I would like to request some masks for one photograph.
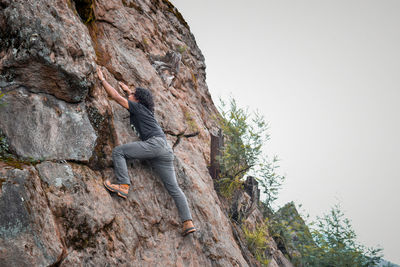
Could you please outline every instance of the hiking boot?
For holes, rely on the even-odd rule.
[[[193,223],[192,220],[188,220],[184,222],[183,223],[183,230],[182,235],[185,236],[196,231],[196,228],[195,228]]]
[[[131,187],[127,184],[112,184],[109,180],[105,180],[107,181],[104,181],[104,185],[106,189],[112,192],[114,192],[118,194],[118,196],[119,196],[126,199],[128,195],[129,187]]]

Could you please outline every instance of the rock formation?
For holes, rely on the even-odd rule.
[[[166,0],[0,0],[0,90],[5,93],[0,106],[0,136],[4,146],[0,163],[0,266],[255,266],[259,265],[249,252],[238,227],[231,223],[226,210],[216,194],[207,166],[210,160],[210,134],[219,131],[214,117],[218,114],[207,89],[204,59],[186,22],[174,6]],[[102,186],[104,179],[113,177],[111,154],[112,147],[139,139],[129,127],[128,112],[108,98],[95,75],[96,67],[101,67],[110,83],[117,89],[119,80],[131,86],[149,88],[155,97],[157,118],[174,148],[178,182],[188,198],[198,232],[185,238],[180,235],[180,224],[177,211],[172,199],[146,162],[133,161],[128,164],[133,186],[127,201],[110,194]],[[254,190],[249,193],[243,192],[239,201],[250,202],[246,209],[240,211],[246,220],[260,220],[253,195]],[[292,266],[276,248],[269,266]]]

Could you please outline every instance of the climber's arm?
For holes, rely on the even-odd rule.
[[[122,82],[119,82],[120,87],[125,91],[128,95],[133,93],[129,88],[129,87]]]
[[[124,107],[124,108],[129,109],[129,105],[127,99],[120,95],[104,78],[102,81],[102,84],[105,89],[110,97],[114,100],[119,104]]]
[[[102,72],[100,69],[97,69],[97,73],[100,80],[101,80],[102,84],[109,96],[113,99],[119,104],[124,107],[124,108],[129,109],[129,105],[127,99],[123,97],[106,81]]]

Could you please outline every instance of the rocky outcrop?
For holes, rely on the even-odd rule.
[[[97,135],[89,120],[84,103],[80,103],[74,104],[58,100],[54,96],[46,94],[31,93],[25,87],[21,86],[7,93],[2,100],[7,104],[1,107],[0,120],[0,126],[4,133],[8,138],[11,147],[15,154],[21,157],[27,157],[36,160],[66,160],[89,161],[96,143]]]
[[[27,88],[33,92],[50,94],[68,102],[79,102],[85,99],[89,89],[93,84],[88,78],[95,68],[95,54],[88,31],[79,17],[74,15],[70,1],[20,1],[2,0],[0,4],[1,10],[1,21],[0,25],[1,37],[1,57],[0,61],[1,67],[1,87],[13,85]]]
[[[258,183],[254,177],[248,176],[244,183],[244,190],[238,190],[233,198],[229,213],[233,222],[232,225],[234,235],[241,248],[242,253],[250,265],[259,266],[258,262],[254,260],[253,256],[250,251],[248,251],[246,244],[241,244],[246,239],[241,229],[243,225],[252,231],[254,231],[256,227],[264,224],[264,217],[262,213],[262,208],[260,205],[260,191],[258,187]],[[269,267],[281,266],[290,267],[294,266],[290,262],[279,249],[271,235],[266,235],[265,238],[267,240],[268,246],[264,253],[269,258]]]
[[[245,266],[258,264],[245,250],[246,245],[238,229],[234,229],[215,191],[207,166],[210,159],[210,133],[217,132],[215,117],[217,113],[207,88],[204,59],[187,24],[173,5],[166,0],[52,0],[0,0],[0,87],[5,94],[0,110],[0,128],[3,140],[7,140],[0,165],[0,266],[142,266]],[[130,129],[127,111],[109,99],[94,74],[97,67],[101,67],[110,83],[116,88],[119,80],[129,85],[149,88],[153,93],[156,103],[155,114],[175,152],[175,165],[178,181],[188,199],[198,231],[194,235],[183,238],[180,234],[180,224],[176,207],[160,181],[146,162],[135,161],[129,162],[129,172],[133,186],[126,201],[110,194],[102,186],[104,179],[113,177],[111,151],[116,145],[137,140],[138,136]],[[250,207],[243,219],[258,221],[257,209]],[[241,202],[254,201],[250,196],[242,195]]]
[[[306,246],[317,249],[317,246],[314,241],[309,228],[297,210],[295,205],[293,202],[289,202],[278,210],[273,216],[275,220],[279,223],[280,227],[280,231],[278,230],[278,234],[282,236],[277,242],[279,249],[287,255],[296,266],[302,266],[302,263],[300,262],[301,256],[300,252],[298,250],[299,246]],[[290,229],[290,231],[282,231],[285,229]]]

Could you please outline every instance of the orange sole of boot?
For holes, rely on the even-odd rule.
[[[187,229],[181,234],[184,236],[185,236],[198,230],[195,229],[197,228],[192,227]]]
[[[118,190],[116,190],[110,187],[105,183],[107,182],[102,183],[104,184],[105,188],[111,192],[116,193],[117,193],[117,195],[125,199],[127,199],[127,195],[123,193]]]

